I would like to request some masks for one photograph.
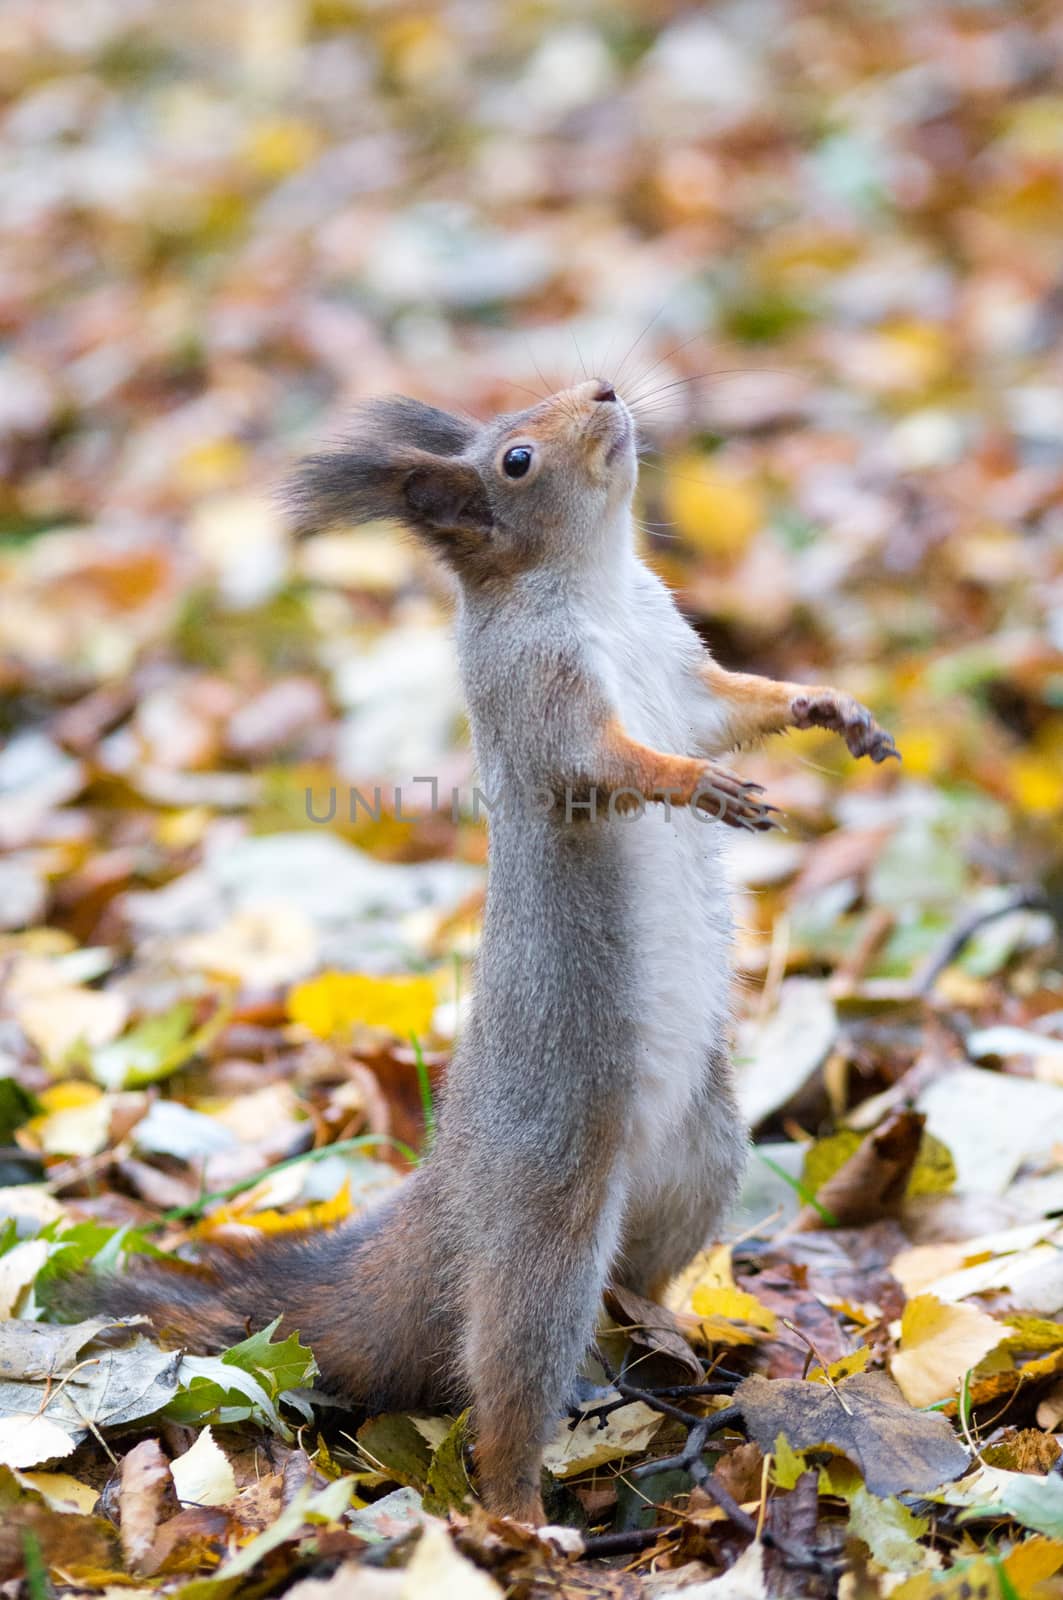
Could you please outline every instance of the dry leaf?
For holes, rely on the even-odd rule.
[[[182,1505],[219,1506],[227,1505],[236,1496],[236,1480],[231,1464],[214,1439],[211,1427],[207,1426],[200,1432],[191,1448],[171,1463],[170,1470],[178,1498]]]
[[[834,1219],[833,1226],[858,1226],[898,1211],[919,1152],[925,1119],[914,1111],[903,1110],[890,1115],[883,1124],[868,1135],[832,1177],[823,1184],[816,1196],[816,1206],[804,1206],[792,1224],[794,1231],[815,1230],[824,1226],[824,1212]]]
[[[955,1397],[966,1373],[1015,1331],[972,1306],[941,1302],[931,1295],[921,1295],[907,1304],[902,1317],[900,1347],[889,1363],[893,1376],[908,1402],[917,1408]]]
[[[780,1433],[796,1451],[830,1445],[843,1453],[861,1470],[868,1490],[882,1496],[936,1489],[964,1471],[968,1458],[947,1420],[938,1413],[913,1411],[894,1382],[884,1373],[864,1373],[855,1375],[832,1387],[795,1380],[768,1380],[758,1375],[745,1379],[735,1391],[734,1402],[741,1411],[747,1430],[766,1454],[773,1450]]]
[[[134,1446],[122,1459],[120,1472],[119,1507],[120,1533],[123,1555],[131,1570],[148,1575],[157,1570],[154,1548],[158,1526],[165,1516],[176,1514],[178,1504],[169,1464],[157,1439],[146,1439]]]

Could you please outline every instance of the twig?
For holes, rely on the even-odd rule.
[[[678,1534],[683,1524],[676,1524],[591,1536],[584,1539],[583,1553],[585,1557],[600,1558],[637,1553],[650,1547],[661,1538]]]
[[[689,1429],[686,1443],[679,1455],[643,1464],[627,1475],[634,1481],[668,1470],[686,1470],[694,1481],[716,1504],[733,1525],[754,1540],[758,1534],[758,1522],[736,1502],[731,1493],[711,1474],[702,1454],[711,1435],[726,1427],[738,1427],[742,1421],[741,1407],[728,1406],[705,1417],[694,1417],[650,1391],[636,1388],[609,1373],[614,1385],[625,1397],[639,1400]],[[823,1565],[816,1553],[798,1549],[772,1531],[766,1530],[761,1534],[764,1548],[774,1548],[788,1564],[798,1569],[820,1571]]]
[[[657,1397],[675,1397],[679,1398],[724,1395],[732,1393],[740,1379],[736,1377],[718,1382],[685,1386],[655,1387],[644,1392]],[[569,1427],[574,1430],[582,1421],[597,1420],[602,1428],[610,1414],[633,1403],[629,1396],[622,1395],[618,1398],[587,1407],[574,1404],[569,1407]]]
[[[704,1486],[709,1474],[702,1455],[710,1436],[722,1427],[738,1425],[742,1417],[737,1407],[727,1407],[705,1418],[694,1418],[684,1415],[689,1426],[687,1441],[682,1451],[674,1456],[647,1462],[627,1474],[634,1482],[666,1471],[687,1471],[695,1482]],[[748,1519],[751,1525],[746,1531],[753,1532],[752,1519]],[[739,1518],[747,1516],[739,1509]]]
[[[916,995],[923,998],[930,994],[938,977],[954,961],[974,935],[995,920],[1020,910],[1050,911],[1049,901],[1043,890],[1036,886],[1028,885],[1015,890],[993,906],[976,910],[961,918],[944,938],[936,951],[929,957],[915,977],[913,987]]]

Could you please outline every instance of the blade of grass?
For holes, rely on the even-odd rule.
[[[803,1181],[786,1172],[778,1163],[755,1148],[754,1152],[763,1164],[795,1191],[803,1203],[811,1207],[829,1228],[840,1226],[837,1217],[818,1201],[814,1194]]]
[[[148,1225],[149,1230],[154,1231],[169,1223],[193,1219],[200,1216],[213,1204],[230,1199],[253,1188],[265,1180],[298,1165],[323,1159],[328,1156],[380,1145],[389,1145],[413,1165],[417,1165],[420,1158],[408,1145],[393,1136],[381,1134],[359,1136],[303,1152],[265,1169],[223,1189],[204,1194],[188,1205],[170,1208],[154,1222]]]
[[[423,1153],[427,1153],[434,1141],[435,1133],[435,1116],[432,1086],[420,1043],[416,1034],[411,1033],[411,1040],[416,1062],[425,1131]]]

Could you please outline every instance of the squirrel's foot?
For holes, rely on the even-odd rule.
[[[726,825],[751,831],[764,831],[781,826],[777,820],[778,809],[758,798],[764,792],[762,786],[742,780],[735,775],[713,763],[706,763],[694,797],[694,804]]]
[[[853,698],[829,688],[817,688],[794,697],[790,707],[794,726],[800,729],[818,727],[840,734],[853,757],[867,756],[877,765],[889,758],[901,759],[892,736],[877,723],[869,710]]]

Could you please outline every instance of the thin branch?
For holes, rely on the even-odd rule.
[[[938,978],[957,957],[973,937],[985,927],[1000,918],[1020,910],[1050,911],[1048,897],[1039,887],[1027,885],[1019,888],[991,907],[979,909],[961,918],[944,938],[937,950],[927,960],[913,982],[915,994],[924,998],[930,994]]]

